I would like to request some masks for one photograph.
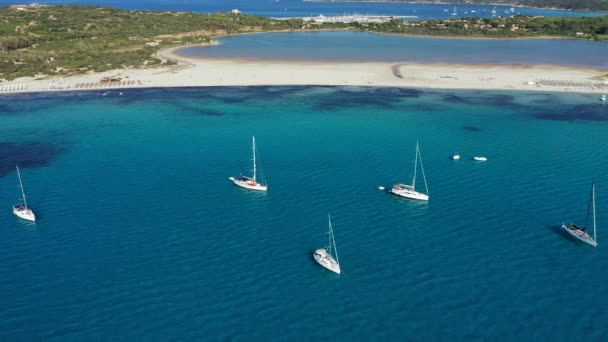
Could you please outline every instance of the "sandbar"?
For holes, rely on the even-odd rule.
[[[288,86],[292,85],[325,86],[355,86],[450,89],[502,90],[591,93],[608,94],[608,71],[592,69],[547,65],[524,66],[518,65],[480,65],[435,63],[359,62],[281,61],[190,58],[176,54],[177,47],[158,52],[158,58],[176,61],[177,65],[154,68],[134,69],[121,69],[100,73],[90,73],[66,77],[28,77],[0,83],[0,95],[24,92],[80,91],[160,87],[253,86]],[[108,83],[108,77],[116,80]],[[106,76],[106,82],[101,81]]]

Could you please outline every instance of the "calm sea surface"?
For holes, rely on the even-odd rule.
[[[518,7],[511,11],[511,6],[467,5],[456,5],[457,16],[450,15],[454,9],[453,5],[439,4],[433,4],[365,2],[311,2],[299,0],[160,0],[151,1],[147,0],[40,0],[36,3],[47,4],[81,4],[110,6],[130,10],[181,11],[199,12],[206,13],[238,9],[248,14],[275,17],[302,17],[322,15],[367,14],[416,16],[420,19],[427,19],[465,17],[492,17],[492,9],[496,10],[496,16],[507,16],[519,14],[549,16],[595,16],[604,15],[608,13],[594,12],[578,12],[559,10],[550,10]],[[20,2],[13,0],[0,0],[0,7]]]
[[[101,92],[0,96],[0,332],[0,340],[222,340],[233,339],[330,340],[568,340],[607,341],[608,335],[608,108],[593,95],[423,91],[405,89],[320,87],[236,87],[132,90],[101,96]],[[378,191],[377,186],[411,181],[416,140],[420,145],[430,193],[429,203],[412,202]],[[591,180],[597,177],[598,249],[581,244],[560,232],[561,221],[584,223]],[[250,139],[256,135],[261,166],[269,183],[268,193],[253,193],[233,186],[227,178],[250,170]],[[343,273],[340,277],[316,265],[310,253],[326,243],[326,212],[331,211]],[[39,217],[37,224],[22,222],[11,214],[11,205],[19,198],[14,164],[20,163],[28,201]],[[473,163],[473,155],[488,156],[488,163]],[[464,157],[459,162],[448,159],[456,151]]]
[[[457,39],[401,36],[345,31],[325,31],[323,32],[292,32],[237,35],[219,38],[220,45],[187,47],[179,50],[180,54],[191,57],[275,60],[376,61],[410,61],[424,63],[439,62],[473,64],[511,64],[528,65],[547,64],[595,68],[608,70],[608,58],[599,58],[608,55],[608,43],[582,40],[529,39],[517,40],[481,39]]]

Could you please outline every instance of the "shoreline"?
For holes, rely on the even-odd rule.
[[[589,68],[546,65],[507,65],[389,62],[302,61],[227,59],[206,59],[186,57],[178,54],[176,50],[194,45],[170,47],[156,53],[159,58],[175,61],[177,65],[146,69],[121,69],[99,73],[91,73],[66,77],[22,78],[8,82],[0,83],[0,96],[19,93],[72,91],[111,90],[142,88],[203,87],[216,86],[354,86],[432,89],[454,89],[471,90],[565,92],[596,94],[608,94],[608,71]],[[103,77],[119,77],[121,81],[101,83]],[[1,91],[8,86],[24,89]]]
[[[288,30],[263,31],[255,32],[243,32],[217,35],[212,37],[213,41],[208,44],[199,44],[204,46],[213,45],[222,45],[214,39],[219,38],[242,35],[263,34],[290,33],[305,33],[328,32],[351,32],[372,34],[407,37],[458,40],[497,40],[501,41],[522,40],[568,40],[591,41],[596,41],[591,39],[584,39],[567,36],[539,36],[517,37],[495,37],[473,36],[461,36],[439,35],[405,33],[398,33],[370,31],[363,31],[355,29],[341,28],[334,29],[310,29]],[[188,45],[179,47],[181,48],[194,47],[199,45]],[[598,40],[597,43],[603,43],[606,41]]]
[[[427,4],[448,5],[452,6],[457,5],[478,6],[499,6],[503,7],[526,8],[545,10],[561,11],[572,12],[576,12],[603,13],[608,13],[608,11],[598,10],[592,10],[588,9],[578,10],[554,7],[546,7],[528,6],[515,4],[497,3],[454,3],[439,1],[436,2],[432,1],[422,1],[400,0],[301,0],[304,2],[317,2],[321,3],[328,2],[337,2],[382,3],[396,3],[419,4]]]
[[[197,45],[187,45],[163,49],[156,54],[160,57],[180,63],[194,66],[198,62],[210,62],[257,63],[267,64],[270,63],[282,65],[290,65],[294,66],[303,65],[352,65],[357,64],[363,67],[367,65],[376,65],[381,64],[393,66],[398,65],[425,66],[451,66],[457,68],[461,67],[474,69],[485,68],[500,68],[525,69],[535,69],[533,68],[546,69],[573,70],[596,72],[605,76],[608,81],[608,69],[604,70],[581,66],[566,66],[555,64],[494,64],[478,63],[472,64],[441,62],[401,61],[397,60],[393,61],[372,61],[350,60],[327,60],[271,59],[261,59],[241,57],[227,57],[223,58],[201,57],[197,57],[181,54],[176,51],[185,48],[196,47]],[[211,43],[198,45],[203,47],[221,45],[220,41]]]

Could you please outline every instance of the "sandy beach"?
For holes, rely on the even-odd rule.
[[[449,89],[510,90],[554,92],[608,93],[608,72],[600,70],[544,65],[538,66],[482,65],[446,64],[334,62],[222,60],[188,58],[175,53],[176,48],[160,51],[158,57],[177,61],[179,65],[150,69],[124,69],[66,77],[52,77],[22,78],[8,82],[0,83],[0,95],[24,92],[77,91],[155,87],[242,86],[270,85],[368,86]]]

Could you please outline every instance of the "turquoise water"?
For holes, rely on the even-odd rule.
[[[495,39],[457,39],[401,36],[345,31],[326,31],[322,32],[291,32],[237,35],[219,38],[220,45],[187,47],[177,50],[180,54],[191,57],[276,60],[351,61],[412,62],[429,63],[438,62],[472,64],[505,64],[532,65],[547,64],[594,68],[608,70],[608,58],[598,58],[608,55],[608,43],[603,42],[580,40],[532,39],[515,40]]]
[[[443,4],[427,4],[396,2],[322,2],[295,0],[165,0],[160,1],[138,0],[41,0],[37,3],[46,4],[80,4],[110,6],[130,10],[179,11],[201,12],[203,13],[223,11],[229,11],[236,8],[248,14],[275,17],[304,17],[322,15],[342,15],[351,13],[389,15],[416,16],[420,19],[452,18],[453,5]],[[475,17],[492,18],[491,10],[496,9],[496,16],[508,16],[516,14],[539,16],[569,17],[574,16],[587,17],[604,15],[607,13],[597,12],[554,10],[519,7],[514,8],[514,12],[510,11],[511,6],[476,5],[463,4],[456,5],[458,17]],[[14,4],[15,0],[0,0],[0,6]]]
[[[608,248],[608,106],[600,103],[596,95],[570,95],[314,87],[239,87],[130,90],[101,97],[102,92],[0,96],[0,225],[0,340],[92,340],[96,339],[179,340],[273,339],[290,340],[414,340],[571,340],[604,341],[608,338]],[[419,143],[431,195],[428,204],[399,199],[377,190],[377,186],[408,181],[412,174],[416,139]],[[584,223],[591,177],[597,180],[598,249],[582,244],[559,232],[561,221]],[[269,183],[268,193],[253,193],[233,186],[226,178],[250,170],[250,136],[256,135],[261,165]],[[338,277],[314,263],[311,252],[326,243],[326,212],[331,211],[343,274]],[[20,221],[9,211],[18,194],[14,163],[20,162],[29,202],[40,218],[36,225]],[[475,164],[470,157],[485,154],[489,162]],[[456,163],[448,157],[458,151],[464,157]]]

